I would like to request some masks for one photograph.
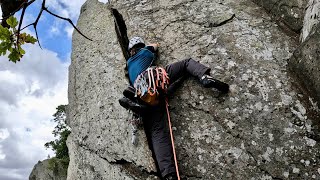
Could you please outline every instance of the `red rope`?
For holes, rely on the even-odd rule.
[[[177,174],[178,180],[180,180],[180,177],[178,168],[178,164],[176,156],[174,143],[173,134],[171,126],[171,122],[170,117],[168,106],[168,101],[166,97],[166,107],[168,118],[169,127],[171,139],[172,144],[172,148],[174,157],[176,172]]]

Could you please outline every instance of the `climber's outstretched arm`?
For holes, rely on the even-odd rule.
[[[146,46],[153,46],[155,51],[157,51],[158,47],[159,47],[159,43],[155,43],[153,44],[149,44]]]

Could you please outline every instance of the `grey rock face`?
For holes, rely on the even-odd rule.
[[[289,62],[289,66],[291,69],[297,76],[299,78],[306,89],[310,91],[316,99],[316,101],[320,102],[320,51],[319,47],[320,37],[320,24],[318,24],[314,29],[310,36],[305,40],[305,42],[301,44],[301,46],[297,48]]]
[[[279,22],[288,27],[292,30],[298,33],[300,33],[299,32],[303,26],[303,22],[305,11],[306,5],[307,7],[308,0],[252,0],[255,2],[266,9],[269,12],[275,17],[274,19]]]
[[[82,147],[74,141],[70,140],[74,137],[70,137],[69,140],[68,145],[73,151],[70,152],[70,157],[72,160],[69,165],[68,172],[68,179],[88,179],[92,180],[107,179],[105,180],[120,179],[128,180],[137,179],[157,179],[156,177],[142,171],[138,166],[134,165],[134,163],[128,162],[124,159],[115,161],[113,162],[108,160],[104,157],[99,155],[91,149],[87,149],[86,147]]]
[[[95,41],[90,42],[75,34],[73,41],[72,64],[69,69],[69,102],[70,106],[68,114],[69,117],[68,122],[72,130],[72,135],[69,139],[76,144],[76,146],[68,144],[69,150],[72,155],[70,161],[70,167],[80,167],[85,173],[87,168],[93,166],[95,170],[89,171],[95,174],[86,173],[82,174],[75,168],[69,168],[68,173],[68,179],[90,179],[94,177],[105,179],[110,179],[99,172],[97,169],[101,169],[102,172],[109,172],[109,164],[122,164],[126,162],[135,166],[137,170],[143,170],[147,172],[155,171],[155,167],[144,134],[140,132],[140,146],[136,147],[131,145],[131,137],[129,123],[127,120],[128,113],[118,104],[118,98],[121,97],[122,91],[127,85],[123,70],[125,65],[121,50],[118,44],[114,27],[113,18],[107,6],[95,0],[86,2],[81,9],[81,16],[78,22],[80,29]],[[123,175],[120,175],[124,169],[131,171],[130,166],[120,166],[123,168],[114,168],[115,174],[112,179],[122,179]],[[105,162],[104,166],[100,162]]]
[[[315,26],[320,22],[320,0],[309,0],[304,18],[303,28],[301,33],[300,40],[302,42],[306,41],[305,40],[309,35],[312,31]]]
[[[70,163],[68,171],[68,179],[156,179],[154,163],[143,130],[139,131],[139,142],[137,146],[131,145],[130,128],[127,119],[127,113],[117,102],[128,82],[124,76],[125,61],[116,37],[113,20],[109,6],[118,10],[126,21],[129,37],[140,35],[149,43],[160,42],[158,63],[163,65],[191,57],[212,68],[212,75],[216,78],[232,84],[232,93],[224,96],[211,89],[204,89],[193,78],[189,78],[170,100],[172,121],[181,176],[189,180],[197,179],[303,179],[320,178],[319,143],[316,109],[310,101],[308,96],[300,92],[293,84],[293,80],[288,74],[287,63],[297,45],[292,39],[282,32],[266,13],[253,2],[245,0],[234,1],[228,0],[177,0],[173,1],[165,0],[150,1],[124,0],[111,1],[111,5],[104,5],[96,0],[89,0],[83,5],[78,27],[95,41],[91,42],[86,40],[78,34],[74,32],[72,59],[69,71],[69,124],[73,129],[68,141],[70,156]]]
[[[56,162],[56,166],[55,168],[51,165],[50,164],[50,159],[47,159],[43,161],[39,161],[34,167],[29,177],[29,180],[66,180],[67,178],[67,171],[63,167],[59,161],[54,161]]]

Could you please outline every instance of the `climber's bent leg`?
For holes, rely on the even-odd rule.
[[[170,64],[165,67],[166,70],[170,79],[170,83],[174,83],[176,81],[180,78],[187,75],[191,75],[196,77],[199,79],[201,79],[203,75],[208,74],[209,74],[211,69],[208,67],[196,61],[191,58],[187,59]]]
[[[191,75],[198,78],[203,85],[207,88],[215,88],[221,91],[222,92],[227,93],[229,90],[229,85],[210,76],[210,68],[190,58],[166,66],[166,70],[168,74],[170,79],[170,83],[174,83],[182,77],[187,75]]]

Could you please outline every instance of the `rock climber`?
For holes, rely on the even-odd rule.
[[[142,117],[142,119],[149,142],[162,177],[166,180],[176,180],[177,178],[176,170],[173,155],[173,150],[170,135],[168,129],[168,125],[165,101],[167,89],[170,89],[171,85],[178,81],[183,77],[190,75],[196,77],[205,88],[215,88],[224,93],[229,93],[229,85],[213,78],[210,74],[210,68],[190,58],[170,64],[164,68],[153,66],[156,54],[159,44],[155,44],[145,45],[144,40],[140,37],[134,37],[129,42],[128,49],[130,57],[127,61],[129,79],[131,86],[122,93],[126,96],[122,98],[118,101],[122,106],[132,111]]]

